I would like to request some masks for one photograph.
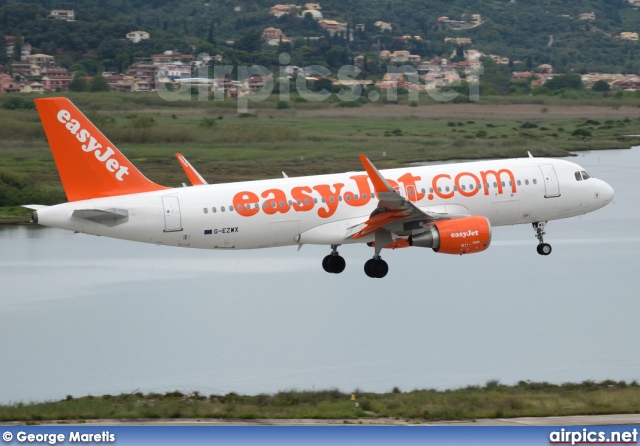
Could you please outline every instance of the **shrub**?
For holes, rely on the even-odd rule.
[[[585,137],[591,137],[592,135],[591,131],[590,131],[586,129],[576,129],[572,134],[572,136]]]
[[[538,125],[534,123],[530,122],[523,122],[525,123],[521,124],[520,128],[525,129],[529,129],[538,128]]]
[[[215,127],[217,124],[216,120],[217,119],[213,118],[203,117],[205,118],[202,118],[199,124],[200,127],[211,128]]]
[[[276,108],[280,110],[281,109],[288,109],[290,108],[290,104],[288,102],[284,101],[278,101],[276,107]]]

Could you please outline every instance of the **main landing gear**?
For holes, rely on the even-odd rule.
[[[389,269],[388,265],[385,261],[381,259],[379,255],[374,256],[374,258],[370,259],[365,263],[364,267],[364,271],[367,276],[371,278],[382,278],[386,276]]]
[[[539,242],[537,249],[538,254],[546,256],[552,252],[552,248],[550,244],[544,243],[544,238],[542,237],[546,234],[544,231],[547,222],[538,222],[532,224],[535,232],[536,232],[536,237]]]
[[[331,245],[332,253],[327,256],[323,259],[322,264],[324,270],[329,273],[338,274],[343,272],[346,266],[346,263],[343,257],[340,256],[337,250],[338,245]]]

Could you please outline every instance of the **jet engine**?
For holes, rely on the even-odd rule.
[[[417,235],[413,235],[408,238],[409,245],[419,247],[431,248],[436,252],[440,253],[461,255],[481,252],[485,250],[489,247],[491,240],[491,227],[489,222],[484,216],[472,216],[460,218],[439,221],[428,226],[426,231]]]

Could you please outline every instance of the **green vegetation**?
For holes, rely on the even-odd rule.
[[[53,420],[63,421],[96,419],[219,418],[248,419],[334,419],[391,418],[416,422],[446,420],[468,420],[472,419],[634,413],[640,412],[640,387],[635,381],[631,383],[613,381],[554,384],[543,382],[521,382],[513,386],[502,385],[493,379],[484,386],[471,386],[455,390],[418,390],[403,392],[396,388],[390,393],[381,394],[353,391],[357,401],[351,401],[351,394],[337,390],[313,391],[284,391],[273,395],[263,394],[248,396],[235,394],[203,396],[196,392],[186,395],[180,392],[141,394],[106,395],[99,397],[90,396],[79,398],[68,397],[63,401],[40,403],[22,403],[0,406],[0,422],[16,421],[29,423]]]
[[[522,69],[529,70],[545,63],[551,64],[559,72],[639,72],[638,43],[617,39],[620,32],[640,30],[640,11],[625,0],[581,0],[572,2],[489,0],[430,0],[427,8],[422,0],[391,1],[385,2],[324,0],[321,4],[324,17],[347,24],[344,30],[330,36],[310,16],[300,17],[301,9],[278,18],[269,14],[269,8],[278,2],[270,0],[250,0],[239,3],[218,1],[203,3],[198,0],[77,0],[67,5],[31,0],[16,1],[2,0],[0,4],[0,34],[22,36],[40,52],[55,55],[58,63],[74,71],[82,70],[92,75],[104,70],[121,72],[136,60],[168,50],[197,55],[201,52],[224,55],[225,64],[242,64],[279,65],[277,55],[284,50],[292,55],[291,63],[300,66],[318,64],[334,69],[352,62],[356,55],[368,54],[362,65],[363,77],[386,72],[386,61],[377,59],[377,48],[391,50],[405,49],[424,58],[460,56],[463,49],[443,40],[448,37],[466,37],[472,39],[473,47],[487,54],[497,54],[515,61],[520,60]],[[262,29],[272,26],[280,29],[292,40],[269,48],[261,38]],[[47,19],[50,8],[73,7],[77,19],[73,22]],[[478,26],[458,26],[437,21],[444,15],[454,21],[469,20],[464,14],[482,14],[482,23]],[[126,33],[139,29],[150,32],[150,39],[134,43],[125,39]],[[390,22],[392,31],[382,31],[373,24],[380,20]],[[596,20],[579,20],[579,14],[594,11]],[[0,51],[0,63],[7,63],[6,51]],[[404,35],[421,37],[402,40]],[[352,42],[345,37],[352,33]]]
[[[640,138],[626,136],[640,134],[639,121],[633,95],[621,98],[599,98],[597,108],[588,100],[564,100],[554,96],[541,101],[535,96],[521,103],[493,97],[479,104],[438,104],[422,92],[416,108],[408,94],[400,94],[397,105],[367,102],[360,108],[334,108],[339,101],[335,96],[323,102],[309,102],[292,93],[288,108],[280,108],[277,95],[260,102],[249,102],[249,113],[238,115],[236,101],[197,101],[197,95],[190,101],[167,102],[155,94],[79,93],[68,95],[90,119],[153,181],[170,186],[179,186],[186,179],[174,156],[177,151],[183,153],[208,181],[215,183],[280,177],[282,169],[292,176],[332,173],[361,169],[357,155],[364,152],[381,168],[399,167],[414,162],[454,159],[503,158],[523,156],[529,151],[536,156],[565,156],[571,151],[622,148],[640,144]],[[21,204],[53,204],[65,201],[64,194],[37,112],[29,106],[33,102],[21,97],[0,97],[0,222],[27,221],[31,211],[14,207]]]

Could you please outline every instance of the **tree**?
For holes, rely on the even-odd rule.
[[[101,75],[96,75],[90,80],[88,87],[90,92],[109,92],[110,88],[108,83],[105,77]]]
[[[73,92],[82,92],[87,91],[87,83],[83,76],[87,74],[83,72],[79,71],[75,73],[73,78],[69,85],[69,90]]]
[[[603,80],[597,80],[592,87],[592,90],[596,92],[609,92],[611,89],[609,83]]]
[[[236,46],[238,50],[249,52],[256,52],[260,50],[262,42],[262,37],[261,32],[257,29],[253,29],[244,34],[239,40]]]
[[[555,76],[544,83],[544,86],[550,90],[555,91],[563,89],[580,89],[584,88],[584,84],[582,83],[582,79],[580,75],[576,73],[569,73],[571,74],[557,75]]]

